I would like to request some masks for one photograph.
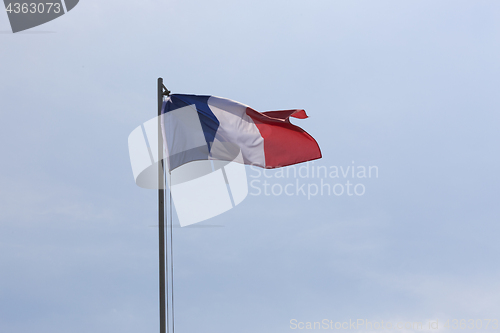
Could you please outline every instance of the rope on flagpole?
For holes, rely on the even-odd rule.
[[[172,333],[175,333],[174,309],[174,262],[173,241],[173,224],[172,203],[172,195],[170,191],[169,192],[169,204],[170,226],[170,259],[171,267],[170,271],[171,277],[171,286],[172,284],[171,293],[171,301],[172,321]],[[169,180],[171,180],[170,177]]]
[[[166,251],[166,268],[167,272],[166,277],[166,327],[167,333],[171,332],[170,331],[169,318],[169,302],[168,297],[169,293],[169,289],[168,262],[168,220],[169,212],[167,209],[166,216],[166,240],[167,244]],[[164,178],[166,181],[167,172],[167,168],[164,168]],[[165,201],[166,203],[167,201],[167,191],[164,191]]]

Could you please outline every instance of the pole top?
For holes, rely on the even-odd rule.
[[[163,78],[159,77],[158,80],[158,84],[159,88],[161,85],[162,92],[162,96],[168,96],[166,97],[170,96],[171,91],[168,90],[163,83]]]

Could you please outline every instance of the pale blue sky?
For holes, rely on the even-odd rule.
[[[158,328],[156,201],[156,193],[135,186],[126,145],[129,132],[156,114],[156,79],[161,75],[172,92],[215,95],[237,100],[261,111],[304,107],[311,118],[293,121],[318,139],[324,157],[313,165],[378,165],[379,177],[365,180],[365,196],[317,196],[309,200],[302,196],[250,196],[236,208],[205,223],[225,227],[175,229],[176,279],[176,323],[178,332],[291,332],[289,321],[352,320],[417,321],[498,317],[500,296],[498,174],[500,54],[500,4],[496,1],[293,1],[110,1],[82,0],[69,14],[23,33],[11,34],[6,12],[0,13],[0,111],[2,116],[0,194],[0,332],[78,333],[89,332],[157,332]]]

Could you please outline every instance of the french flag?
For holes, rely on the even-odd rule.
[[[161,121],[164,143],[169,169],[172,170],[183,164],[196,160],[218,159],[223,160],[232,160],[231,156],[225,159],[224,154],[214,152],[217,145],[227,147],[229,143],[240,150],[235,154],[241,154],[244,164],[254,165],[264,168],[276,168],[321,158],[321,151],[315,139],[304,130],[290,122],[289,117],[301,119],[307,118],[306,112],[301,109],[261,112],[255,110],[248,106],[232,100],[213,96],[172,94],[163,102]]]

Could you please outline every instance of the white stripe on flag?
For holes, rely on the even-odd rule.
[[[212,96],[208,100],[208,105],[216,117],[219,121],[219,127],[216,134],[215,139],[221,142],[229,142],[237,145],[241,150],[245,164],[250,164],[258,166],[265,167],[264,141],[257,127],[251,118],[246,113],[247,106],[231,100]]]

